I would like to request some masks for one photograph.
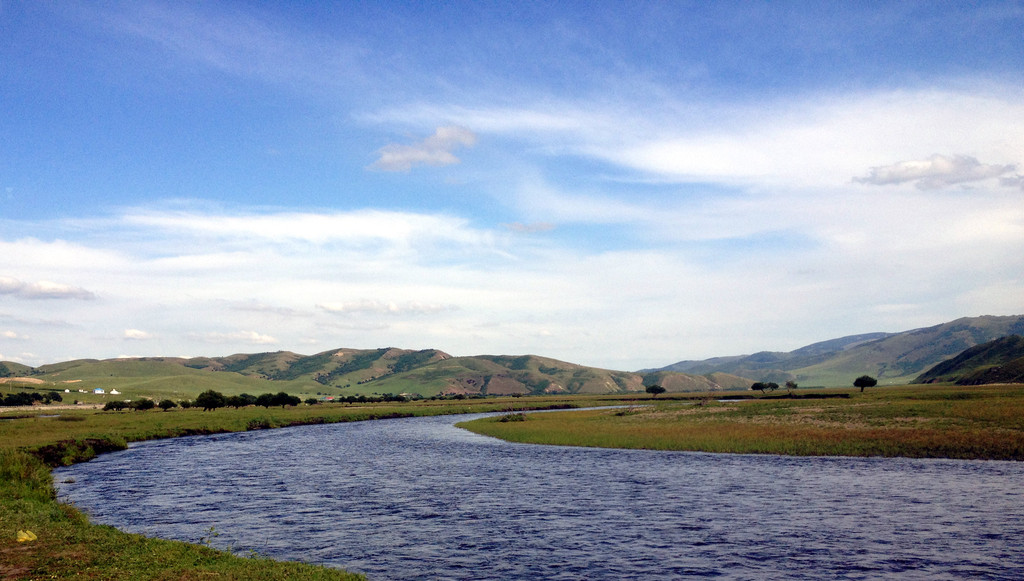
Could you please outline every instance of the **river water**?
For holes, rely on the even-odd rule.
[[[466,432],[452,425],[475,416],[447,416],[348,423],[145,442],[53,473],[61,499],[75,504],[98,522],[151,536],[212,544],[239,553],[325,564],[367,574],[370,579],[559,580],[716,578],[723,579],[1024,579],[1024,462],[789,457],[595,449],[513,444]]]

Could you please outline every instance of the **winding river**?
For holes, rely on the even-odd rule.
[[[512,444],[456,429],[453,423],[478,416],[446,416],[325,425],[147,442],[53,473],[62,500],[72,502],[98,522],[145,535],[210,544],[239,553],[326,564],[364,573],[372,580],[425,579],[477,580],[536,579],[556,580],[717,578],[724,579],[1024,579],[1024,462],[788,457],[594,449]]]

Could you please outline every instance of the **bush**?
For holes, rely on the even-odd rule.
[[[111,400],[106,403],[102,409],[104,411],[119,411],[123,410],[129,406],[128,402],[120,400]]]

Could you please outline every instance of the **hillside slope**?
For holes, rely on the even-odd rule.
[[[961,385],[977,385],[995,383],[1024,383],[1024,337],[1017,335],[1010,335],[970,348],[953,358],[938,364],[916,378],[915,383],[955,383]]]
[[[849,386],[857,376],[867,374],[876,377],[882,383],[909,383],[927,369],[972,347],[1007,335],[1024,333],[1024,316],[983,316],[959,319],[947,323],[898,333],[876,333],[851,336],[813,344],[790,352],[762,352],[744,356],[723,357],[701,361],[682,361],[661,369],[701,374],[719,371],[764,381],[796,381],[802,386]]]
[[[124,359],[67,361],[33,368],[12,364],[6,368],[10,376],[16,369],[27,389],[68,390],[79,401],[93,402],[111,398],[91,394],[94,388],[119,391],[118,397],[192,398],[208,388],[230,395],[286,392],[304,396],[331,396],[404,394],[428,397],[438,395],[619,394],[643,392],[646,386],[657,382],[671,392],[707,391],[747,389],[753,381],[727,374],[692,375],[675,372],[654,372],[647,374],[599,369],[532,355],[454,357],[437,349],[415,350],[383,348],[375,349],[335,349],[308,356],[285,351],[183,359],[155,357]]]

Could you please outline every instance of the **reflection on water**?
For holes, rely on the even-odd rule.
[[[98,521],[137,533],[196,542],[215,528],[214,546],[279,558],[328,564],[367,574],[372,579],[674,579],[682,577],[738,579],[965,579],[1024,579],[1024,463],[886,459],[805,458],[569,448],[511,444],[462,431],[450,425],[469,416],[361,422],[147,442],[54,473],[62,499],[69,499]]]

